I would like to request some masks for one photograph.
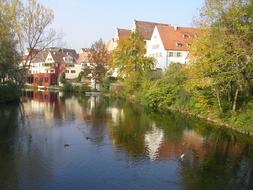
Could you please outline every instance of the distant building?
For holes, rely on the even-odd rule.
[[[66,74],[66,79],[70,79],[77,78],[80,72],[80,70],[78,67],[76,68],[77,61],[79,56],[78,55],[75,50],[71,49],[60,48],[56,48],[52,47],[54,48],[48,48],[44,50],[40,51],[37,52],[35,56],[33,56],[31,60],[28,60],[28,72],[30,75],[28,78],[28,83],[38,86],[43,86],[45,87],[58,84],[60,75],[63,72],[67,73]],[[22,59],[25,60],[25,57]]]
[[[199,30],[194,28],[186,27],[179,27],[167,25],[156,25],[155,28],[150,40],[148,44],[147,45],[147,56],[155,58],[157,61],[156,68],[164,70],[168,67],[171,62],[176,62],[184,64],[188,62],[189,61],[188,57],[192,39],[199,33]]]
[[[110,51],[116,49],[118,40],[128,37],[131,32],[138,32],[143,38],[146,44],[146,56],[156,58],[157,63],[155,68],[159,70],[164,70],[168,67],[171,62],[186,63],[189,61],[189,49],[191,45],[191,40],[199,33],[199,29],[192,28],[188,27],[177,27],[170,24],[153,22],[134,20],[133,26],[132,26],[131,30],[123,29],[117,29],[116,34],[112,41],[113,43],[110,44]],[[113,75],[117,76],[116,70]]]

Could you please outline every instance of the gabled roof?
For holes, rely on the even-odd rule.
[[[60,64],[64,63],[63,56],[64,58],[66,54],[62,52],[54,51],[50,51],[52,57],[55,63],[60,63]]]
[[[37,63],[43,62],[45,61],[48,54],[48,51],[42,50],[44,51],[39,51],[35,53],[33,54],[35,55],[29,56],[29,59],[28,62],[31,58],[32,56],[32,61],[30,62]],[[26,60],[28,57],[28,55],[26,55],[22,57],[22,60],[25,61],[26,61]]]
[[[125,29],[123,29],[117,28],[117,32],[118,36],[119,39],[123,39],[128,38],[131,32],[131,30]]]
[[[50,51],[50,53],[55,63],[63,64],[67,63],[64,61],[64,58],[69,56],[73,58],[74,59],[74,63],[77,61],[78,57],[79,56],[74,54],[74,53],[59,51]]]
[[[165,50],[187,51],[189,50],[189,48],[192,38],[197,35],[200,31],[199,29],[187,27],[182,27],[164,26],[159,25],[157,26],[156,26],[163,44]]]
[[[150,40],[152,36],[155,26],[169,26],[171,25],[167,24],[152,22],[142,21],[134,20],[135,28],[136,31],[141,34],[145,41],[146,40]]]

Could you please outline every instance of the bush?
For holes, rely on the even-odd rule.
[[[73,88],[72,84],[68,83],[70,82],[65,82],[62,88],[62,91],[67,92],[73,92],[74,88]]]
[[[110,90],[110,88],[111,84],[116,82],[116,79],[113,77],[108,77],[104,79],[101,84],[101,90],[105,92],[109,92]]]
[[[66,74],[63,72],[60,76],[60,82],[63,84],[67,83],[66,82]]]
[[[84,84],[83,85],[74,87],[74,91],[79,93],[83,93],[87,92],[91,90],[90,87]]]

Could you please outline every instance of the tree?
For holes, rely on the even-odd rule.
[[[1,56],[0,63],[0,102],[5,102],[12,101],[18,99],[21,87],[23,75],[20,71],[19,66],[19,55],[16,48],[17,44],[14,38],[15,34],[13,30],[13,24],[16,19],[16,12],[14,7],[16,6],[15,2],[11,3],[10,1],[1,0],[0,13],[0,58]]]
[[[1,58],[0,63],[0,82],[2,95],[0,100],[9,99],[7,100],[18,97],[18,93],[25,83],[27,74],[27,69],[29,69],[31,61],[37,54],[55,40],[55,31],[47,29],[53,20],[53,11],[38,3],[34,0],[28,0],[28,4],[24,4],[22,0],[0,0],[0,54]],[[26,48],[29,50],[27,56],[23,56]],[[23,67],[20,67],[20,62],[22,59]]]
[[[241,96],[244,100],[251,95],[251,80],[253,76],[253,43],[252,2],[248,0],[206,0],[205,5],[201,11],[201,18],[198,22],[202,28],[202,33],[193,43],[191,52],[194,59],[191,71],[190,84],[195,89],[207,89],[216,99],[221,112],[225,109],[229,109],[235,112],[238,108],[238,100]]]
[[[85,69],[84,73],[90,76],[90,78],[94,80],[95,84],[95,90],[96,88],[96,84],[97,82],[101,82],[105,76],[108,69],[108,59],[109,55],[105,44],[101,38],[100,40],[99,40],[92,44],[88,58],[89,60],[89,66]]]
[[[117,69],[118,69],[119,73],[120,76],[128,78],[137,73],[140,77],[141,76],[150,72],[153,67],[154,63],[154,59],[145,56],[146,51],[145,42],[142,36],[136,32],[134,32],[130,34],[129,38],[119,40],[117,48],[112,52],[111,57],[111,62],[112,68]]]
[[[129,38],[122,39],[118,41],[118,45],[116,49],[111,53],[111,61],[110,61],[112,69],[116,69],[118,72],[120,78],[121,76],[124,80],[126,89],[127,88],[129,88],[129,92],[139,88],[141,84],[142,79],[148,76],[149,76],[150,73],[154,65],[154,59],[145,56],[146,51],[145,42],[141,35],[136,32],[134,32],[130,34]]]
[[[54,18],[54,15],[52,10],[42,5],[35,0],[28,0],[28,2],[25,6],[23,3],[20,9],[23,10],[19,14],[16,30],[19,43],[20,52],[24,55],[24,54],[28,49],[27,55],[23,63],[25,68],[30,67],[30,61],[41,51],[50,45],[57,40],[56,34],[54,30],[49,27],[52,22]]]

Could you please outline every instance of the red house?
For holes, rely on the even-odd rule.
[[[31,65],[29,69],[30,77],[28,81],[28,83],[32,84],[36,86],[42,86],[47,87],[53,85],[57,85],[60,75],[63,71],[65,67],[64,65],[68,63],[68,59],[66,58],[72,57],[75,63],[78,57],[78,56],[75,50],[70,49],[54,48],[50,48],[44,50],[40,52],[35,56],[31,62]]]

